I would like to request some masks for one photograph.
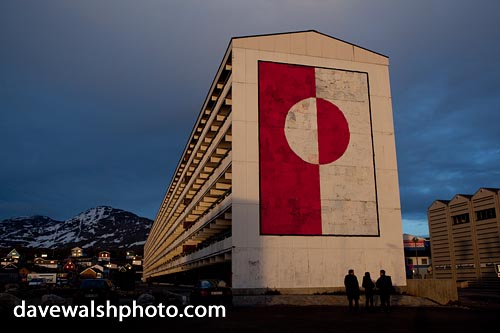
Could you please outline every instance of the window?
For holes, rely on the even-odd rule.
[[[422,265],[427,265],[428,264],[428,260],[426,258],[422,258],[421,262],[422,260]]]
[[[413,259],[408,259],[408,264],[411,265],[413,264]]]
[[[489,208],[491,209],[487,209],[478,211],[475,212],[476,216],[476,221],[478,221],[495,218],[496,217],[496,213],[495,208]]]
[[[455,215],[457,216],[452,216],[454,226],[455,225],[465,223],[469,223],[470,219],[469,218],[469,213],[464,213],[466,214]]]

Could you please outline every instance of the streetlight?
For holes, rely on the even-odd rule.
[[[416,262],[414,266],[416,267],[416,272],[417,270],[416,276],[418,279],[419,275],[418,260],[418,256],[417,247],[418,239],[415,235],[412,240],[414,243],[415,250]]]

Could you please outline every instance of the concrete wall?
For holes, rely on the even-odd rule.
[[[434,279],[428,279],[426,280],[407,280],[407,287],[399,289],[401,292],[405,292],[410,295],[428,298],[438,303],[443,305],[458,301],[458,294],[457,285],[454,280]]]
[[[388,64],[388,58],[355,46],[315,32],[299,33],[234,39],[232,45],[233,86],[232,90],[233,178],[232,233],[233,249],[232,258],[233,288],[323,288],[342,287],[344,277],[350,268],[354,269],[360,281],[365,271],[369,271],[375,279],[380,269],[385,269],[395,285],[402,286],[406,285],[399,190]],[[357,147],[368,152],[372,170],[373,193],[367,196],[371,200],[376,194],[376,207],[366,210],[368,215],[359,216],[365,221],[378,224],[377,228],[360,225],[354,229],[342,228],[350,236],[326,235],[305,236],[273,235],[261,235],[260,228],[259,150],[259,96],[258,61],[266,61],[364,73],[369,85],[362,85],[369,98],[370,117],[359,124],[371,138],[373,147]],[[352,191],[348,184],[355,186],[357,180],[353,178],[343,183],[346,192]],[[356,167],[354,155],[350,167]],[[354,113],[347,116],[355,122]],[[354,218],[343,212],[343,218]],[[356,213],[364,212],[357,207]],[[339,229],[332,228],[332,233]]]

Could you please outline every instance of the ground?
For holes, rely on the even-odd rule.
[[[164,328],[165,332],[236,332],[240,333],[251,332],[359,332],[466,332],[477,331],[489,324],[497,324],[500,307],[498,292],[475,290],[468,290],[465,294],[461,293],[459,304],[443,306],[409,306],[395,305],[389,314],[378,311],[370,313],[362,311],[358,313],[349,313],[347,303],[339,305],[298,305],[236,306],[227,309],[226,318],[147,318],[139,319],[125,318],[121,323],[115,318],[102,319],[44,318],[31,319],[27,318],[13,318],[12,313],[3,313],[1,319],[8,319],[16,327],[30,328],[51,327],[52,332],[75,330],[80,327],[99,327],[100,332],[103,329],[123,329],[129,331]],[[179,288],[156,286],[153,291],[157,295],[163,290],[168,292],[183,293],[187,292],[189,288]],[[134,293],[127,293],[122,299],[121,304],[128,304],[140,293],[146,290],[139,289]],[[174,302],[176,300],[165,296],[164,301]]]

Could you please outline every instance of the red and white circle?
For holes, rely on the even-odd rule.
[[[348,146],[350,138],[350,133],[348,123],[342,111],[334,104],[322,98],[311,97],[300,101],[290,108],[287,115],[284,129],[286,138],[290,147],[293,152],[306,162],[313,164],[328,164],[333,162],[340,158],[345,152]]]

